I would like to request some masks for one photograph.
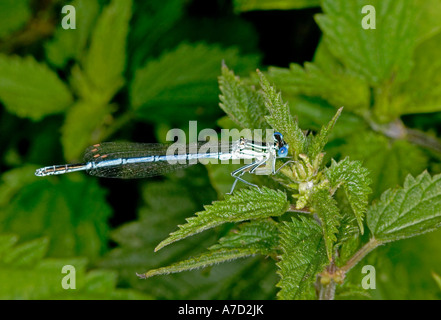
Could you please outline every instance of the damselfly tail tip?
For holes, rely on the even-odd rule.
[[[140,279],[146,279],[147,277],[145,273],[140,274],[136,272],[136,274],[139,278]]]
[[[42,177],[47,175],[46,172],[46,168],[40,168],[36,170],[35,173],[36,176]]]

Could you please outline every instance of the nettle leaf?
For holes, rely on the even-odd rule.
[[[182,44],[172,51],[165,53],[157,60],[148,61],[144,67],[137,70],[130,89],[131,106],[138,117],[149,120],[161,119],[165,118],[169,121],[176,118],[176,107],[180,108],[181,112],[178,117],[183,118],[183,112],[193,116],[197,108],[208,105],[214,105],[218,103],[218,94],[219,90],[217,82],[220,61],[224,60],[237,71],[250,70],[257,62],[257,58],[250,56],[240,57],[237,49],[224,49],[214,45],[198,44]],[[199,110],[199,114],[210,110]]]
[[[268,112],[265,106],[265,102],[263,97],[259,91],[252,87],[243,83],[238,76],[235,76],[234,72],[229,70],[227,66],[223,64],[222,69],[222,73],[218,80],[221,93],[220,97],[220,106],[231,119],[242,128],[255,129],[264,129],[269,128],[264,117]]]
[[[171,233],[169,237],[158,245],[155,250],[156,251],[174,242],[216,226],[229,222],[238,222],[251,219],[259,219],[274,216],[279,216],[285,213],[289,206],[285,192],[269,189],[265,187],[259,190],[257,188],[243,189],[232,195],[226,195],[225,200],[220,201],[216,201],[211,205],[205,206],[205,211],[197,212],[195,217],[187,218],[187,224],[180,225],[178,231]]]
[[[431,177],[429,173],[425,171],[415,178],[409,175],[406,179],[403,186],[397,189],[390,189],[383,193],[380,200],[372,205],[368,210],[367,215],[367,219],[368,225],[373,235],[378,241],[387,242],[411,237],[432,231],[441,225],[441,174]]]
[[[411,73],[410,79],[398,87],[394,93],[396,95],[392,102],[391,108],[395,109],[398,115],[407,114],[437,112],[441,110],[441,62],[439,58],[441,51],[441,33],[438,34],[421,43],[417,48],[414,55],[415,65]],[[431,10],[440,12],[441,10]]]
[[[47,251],[49,242],[47,238],[40,238],[25,243],[15,247],[13,250],[8,250],[3,254],[2,258],[2,262],[5,264],[16,267],[30,267],[34,265],[45,256]],[[10,248],[11,243],[13,243],[15,237],[10,236],[14,238],[4,238],[1,240],[6,240],[6,245]]]
[[[307,148],[306,152],[310,159],[314,160],[323,150],[328,141],[328,137],[343,109],[344,108],[340,108],[332,119],[328,124],[327,126],[323,126],[319,133],[315,136],[313,136],[307,146]]]
[[[338,256],[336,257],[335,264],[340,267],[346,264],[347,261],[359,250],[361,241],[357,226],[356,224],[349,224],[342,222],[341,224],[340,231],[338,235],[338,242],[335,246],[335,248],[338,248]]]
[[[63,146],[64,156],[68,161],[78,161],[87,146],[100,142],[102,134],[104,130],[102,129],[107,117],[115,108],[109,105],[101,105],[89,100],[79,100],[68,110],[65,121],[61,130],[61,141]],[[88,119],[88,121],[84,121],[84,119]]]
[[[218,244],[209,248],[210,251],[188,259],[173,264],[169,266],[151,270],[143,274],[137,274],[142,278],[148,278],[154,276],[175,273],[203,268],[220,263],[251,256],[258,254],[269,255],[274,255],[277,249],[279,240],[279,233],[277,223],[270,219],[264,220],[254,221],[240,225],[238,230],[234,229],[226,236],[220,239]]]
[[[333,194],[338,187],[343,186],[346,196],[358,223],[362,235],[364,231],[363,220],[368,204],[369,195],[372,191],[369,186],[371,182],[369,175],[369,171],[363,167],[360,161],[350,161],[348,157],[338,162],[333,159],[330,167],[325,170],[325,177],[329,180],[331,189]]]
[[[5,254],[7,254],[12,247],[16,244],[19,238],[17,235],[5,233],[6,234],[0,234],[0,260],[2,260]]]
[[[372,299],[372,297],[368,290],[364,289],[362,286],[361,282],[355,284],[348,281],[345,281],[343,285],[341,285],[337,286],[335,293],[335,300],[367,300]]]
[[[341,216],[340,227],[339,225],[337,236],[337,241],[334,246],[334,250],[336,253],[334,262],[336,266],[341,267],[359,250],[361,241],[361,235],[358,223],[348,199],[343,188],[341,188],[335,192],[334,196],[338,204]]]
[[[302,130],[299,128],[297,120],[292,117],[288,104],[282,101],[281,93],[276,91],[276,89],[272,86],[270,84],[264,75],[259,70],[259,74],[264,97],[265,97],[265,104],[271,115],[266,117],[267,122],[276,130],[280,131],[284,136],[284,140],[289,144],[290,148],[289,150],[296,156],[304,152],[306,138]]]
[[[169,266],[156,269],[150,270],[144,274],[138,274],[139,277],[143,279],[158,275],[162,275],[167,274],[193,270],[210,266],[220,263],[242,258],[248,257],[254,255],[258,253],[255,249],[227,249],[223,248],[221,249],[213,250],[195,257],[190,258],[173,264]]]
[[[324,13],[317,16],[316,20],[325,35],[324,39],[329,49],[346,67],[364,78],[371,86],[376,86],[393,77],[398,81],[406,80],[412,67],[412,55],[417,42],[417,15],[418,9],[414,0],[397,1],[393,0],[374,0],[370,1],[362,0],[347,1],[343,0],[323,0],[322,5]],[[365,30],[361,25],[362,19],[368,14],[362,14],[362,8],[366,5],[372,5],[376,10],[376,29]]]
[[[133,17],[131,23],[131,29],[129,34],[128,49],[130,56],[129,67],[131,72],[142,66],[148,57],[153,55],[162,49],[159,42],[163,39],[170,39],[173,32],[172,28],[185,12],[185,8],[186,2],[182,0],[170,0],[168,1],[150,1],[134,2]],[[138,45],[142,42],[142,46]]]
[[[291,93],[313,97],[319,97],[327,101],[335,107],[339,107],[343,106],[349,110],[356,112],[369,107],[370,99],[370,93],[369,88],[365,81],[358,76],[350,73],[345,69],[341,68],[337,69],[324,68],[315,63],[305,63],[303,68],[299,65],[295,64],[291,64],[289,69],[274,67],[269,68],[268,76],[271,81],[274,81],[277,86],[284,94],[286,90]]]
[[[71,58],[79,62],[84,53],[85,47],[95,24],[96,19],[99,13],[100,7],[98,1],[80,0],[73,0],[70,4],[75,7],[76,17],[76,30],[65,30],[60,24],[56,30],[53,39],[50,41],[45,43],[45,51],[47,59],[51,64],[59,68],[63,68]]]
[[[106,244],[108,227],[107,220],[111,213],[111,209],[107,204],[104,190],[92,179],[72,180],[68,177],[64,177],[49,179],[34,179],[30,180],[22,177],[26,172],[23,167],[23,170],[12,170],[2,175],[2,181],[0,188],[5,193],[5,197],[0,200],[0,233],[10,232],[18,235],[25,241],[44,236],[49,236],[48,255],[62,257],[79,255],[94,259],[106,250]],[[36,168],[26,166],[28,177]],[[14,177],[18,182],[10,182]],[[83,200],[78,202],[78,198]]]
[[[368,131],[362,131],[352,135],[347,139],[347,143],[340,150],[343,156],[350,156],[351,158],[363,161],[363,166],[369,170],[372,182],[371,187],[373,191],[370,198],[376,198],[380,196],[382,192],[389,188],[400,185],[409,173],[413,175],[418,174],[427,168],[428,158],[418,147],[403,140],[399,140],[391,141],[387,138],[379,134]]]
[[[240,225],[239,230],[235,229],[230,231],[228,235],[220,239],[218,244],[209,248],[210,251],[188,259],[178,262],[166,267],[155,269],[139,275],[142,278],[148,278],[152,276],[192,270],[200,268],[204,268],[212,265],[237,259],[252,256],[257,254],[268,255],[274,255],[277,249],[279,237],[277,223],[270,219],[264,220],[254,221]]]
[[[436,283],[439,289],[440,291],[441,289],[441,276],[434,272],[432,272],[432,276]]]
[[[237,12],[241,12],[261,10],[285,10],[302,9],[320,6],[320,0],[256,0],[234,0],[234,10]]]
[[[0,189],[0,207],[4,208],[8,206],[13,198],[23,187],[39,180],[35,175],[28,174],[34,171],[39,167],[31,165],[26,165],[26,166],[15,168],[1,174],[1,178]]]
[[[99,17],[91,36],[90,48],[81,64],[84,72],[83,78],[91,88],[90,90],[99,92],[102,103],[108,102],[119,89],[123,86],[125,81],[123,75],[125,69],[126,59],[126,39],[129,28],[129,23],[132,13],[132,1],[120,0],[112,0],[109,5],[105,8]],[[88,98],[84,92],[80,92],[83,98]]]
[[[219,239],[219,243],[209,248],[210,250],[227,249],[251,249],[258,253],[265,255],[274,255],[278,247],[279,239],[279,234],[278,225],[273,219],[263,219],[261,220],[257,220],[244,223],[233,229],[224,237]]]
[[[420,43],[439,33],[441,30],[441,26],[439,22],[441,19],[441,14],[440,5],[439,1],[435,0],[418,0],[418,4],[421,8],[421,13],[418,20],[418,42]]]
[[[328,261],[326,257],[326,251],[320,226],[311,218],[300,216],[298,219],[293,217],[291,222],[284,222],[280,230],[280,237],[281,235],[280,245],[282,252],[280,260],[277,264],[279,268],[278,274],[282,277],[277,285],[281,289],[278,293],[278,298],[286,300],[311,298],[313,294],[312,284],[315,282],[317,273],[321,272]]]
[[[336,234],[338,233],[338,228],[340,225],[341,217],[340,212],[335,199],[331,195],[327,189],[320,189],[313,192],[310,199],[310,207],[311,211],[317,215],[321,222],[321,226],[323,231],[323,235],[326,246],[326,254],[330,262],[332,260],[334,252],[334,245],[337,240]]]
[[[48,238],[39,238],[24,243],[16,244],[18,237],[13,234],[0,234],[0,280],[2,284],[0,288],[0,300],[48,299],[146,299],[150,297],[134,290],[116,289],[117,279],[117,273],[107,270],[95,270],[86,273],[87,260],[83,258],[66,258],[62,259],[50,258],[44,258],[50,242]],[[75,290],[67,290],[62,287],[62,280],[65,275],[62,271],[64,266],[71,266],[75,268]]]
[[[4,0],[0,2],[0,39],[19,29],[27,22],[31,15],[31,11],[29,5],[29,0]]]
[[[326,41],[322,37],[319,42],[313,57],[313,62],[314,66],[316,66],[321,70],[327,74],[338,73],[338,74],[342,73],[346,73],[350,76],[355,76],[360,77],[345,68],[345,67],[338,59],[329,49]]]
[[[38,120],[48,115],[63,112],[71,105],[73,98],[66,85],[60,80],[55,72],[50,69],[44,64],[37,62],[34,58],[30,56],[23,58],[16,56],[7,56],[0,53],[0,99],[3,103],[8,111],[20,117],[26,117],[34,120]]]

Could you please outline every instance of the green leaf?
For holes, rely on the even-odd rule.
[[[265,116],[268,112],[265,106],[264,99],[260,93],[255,88],[245,84],[241,81],[239,77],[235,76],[234,72],[229,70],[227,66],[223,64],[222,69],[222,73],[219,79],[219,87],[221,92],[220,99],[220,106],[231,119],[242,128],[253,129],[264,129],[268,128],[265,118]]]
[[[363,220],[368,205],[369,195],[372,191],[369,186],[371,182],[369,175],[369,171],[363,167],[360,161],[350,161],[348,157],[337,163],[333,158],[330,167],[325,171],[325,175],[330,183],[330,187],[333,192],[342,185],[343,185],[345,193],[359,226],[362,235],[364,231]]]
[[[47,249],[47,241],[41,239],[11,247],[5,255],[7,257],[17,256],[22,262],[28,261],[33,263],[16,264],[17,260],[9,260],[2,259],[0,266],[0,280],[3,284],[0,288],[0,300],[11,299],[47,299],[52,295],[61,294],[64,290],[61,285],[61,280],[64,275],[61,273],[63,265],[73,265],[76,269],[76,280],[78,284],[81,282],[86,262],[85,260],[76,258],[67,260],[65,259],[44,259],[41,255],[37,256],[30,250],[25,250],[32,248],[40,253]],[[68,290],[72,292],[77,290]]]
[[[341,218],[339,210],[337,204],[336,200],[332,197],[327,189],[320,189],[313,192],[310,199],[310,203],[311,211],[317,215],[321,222],[321,226],[323,231],[323,235],[326,247],[326,253],[330,262],[332,260],[334,252],[334,245],[337,240],[336,234],[338,233],[338,227],[340,224]]]
[[[56,73],[43,64],[38,62],[31,56],[23,58],[16,56],[8,56],[0,54],[0,99],[3,103],[8,111],[20,117],[27,117],[34,120],[38,120],[48,115],[62,112],[67,109],[72,102],[72,97],[67,87],[58,77]]]
[[[411,237],[432,231],[441,225],[441,175],[437,175],[432,177],[425,171],[415,178],[410,175],[406,178],[403,187],[388,190],[383,193],[380,200],[372,205],[368,210],[367,215],[367,219],[368,225],[373,235],[378,241],[387,242]]]
[[[259,219],[274,216],[279,216],[285,213],[288,208],[289,203],[284,192],[274,190],[264,187],[259,190],[257,188],[243,189],[232,195],[226,195],[225,200],[213,202],[213,204],[205,206],[205,211],[198,212],[195,217],[188,218],[186,224],[180,225],[178,231],[171,233],[169,237],[158,245],[155,250],[156,251],[174,242],[203,231],[228,222],[238,222],[251,219]]]
[[[324,37],[322,37],[319,42],[313,57],[313,61],[314,65],[328,74],[332,74],[332,72],[339,73],[349,73],[349,70],[346,70],[345,66],[339,61],[337,57],[333,55],[333,54],[330,50],[327,45],[327,41],[324,40]]]
[[[50,41],[45,43],[45,51],[47,59],[51,64],[59,68],[63,68],[71,58],[79,62],[84,54],[85,48],[91,32],[95,24],[96,19],[99,13],[100,7],[98,1],[80,0],[73,0],[70,4],[75,7],[76,17],[76,29],[74,30],[70,29],[66,30],[60,24],[56,30],[53,39]]]
[[[220,248],[222,249],[213,250],[195,257],[190,258],[186,260],[175,263],[169,266],[151,270],[143,274],[138,274],[139,277],[143,278],[148,278],[154,276],[193,270],[206,267],[220,263],[242,258],[248,257],[254,255],[258,253],[255,249],[230,249]]]
[[[138,276],[144,278],[148,278],[152,276],[174,273],[208,267],[212,265],[237,259],[252,256],[257,254],[270,255],[274,255],[278,245],[279,235],[277,224],[272,220],[260,220],[247,223],[240,225],[238,230],[232,230],[227,236],[220,239],[218,244],[211,247],[209,252],[175,263],[169,266],[151,270]]]
[[[88,146],[93,144],[99,142],[104,130],[102,129],[106,121],[107,116],[114,110],[114,106],[97,104],[92,101],[79,100],[68,110],[65,121],[61,130],[61,141],[63,146],[64,156],[68,161],[78,161],[80,157]],[[83,119],[89,119],[86,121]]]
[[[354,255],[359,250],[360,246],[360,237],[358,233],[353,231],[353,229],[359,230],[355,224],[355,228],[352,228],[352,225],[345,224],[343,228],[340,228],[340,230],[345,229],[349,229],[350,231],[346,233],[352,235],[345,235],[343,239],[339,237],[339,243],[337,243],[335,247],[338,247],[338,253],[335,264],[339,267],[344,266]],[[343,227],[343,222],[342,225]]]
[[[133,17],[131,23],[131,28],[128,40],[128,51],[130,55],[130,61],[128,61],[130,71],[134,71],[144,64],[146,60],[150,58],[162,49],[159,41],[169,39],[173,36],[173,26],[181,19],[185,12],[185,8],[186,2],[182,0],[169,0],[167,1],[134,1]],[[138,45],[142,42],[142,46]],[[180,28],[183,27],[178,24]]]
[[[9,201],[5,203],[0,202],[0,232],[17,234],[25,241],[44,236],[48,236],[50,240],[47,253],[51,256],[62,257],[80,255],[94,259],[105,251],[107,247],[106,243],[108,227],[107,220],[111,213],[111,209],[107,204],[104,190],[97,184],[96,180],[83,178],[76,176],[77,180],[71,180],[73,177],[66,177],[42,179],[37,177],[29,182],[19,176],[25,172],[14,170],[3,175],[0,189],[6,192]],[[7,182],[15,176],[20,185],[15,185]],[[34,168],[27,167],[27,175],[33,175]]]
[[[401,184],[409,173],[413,175],[418,174],[427,168],[427,156],[417,147],[403,140],[396,140],[392,141],[385,137],[376,133],[367,131],[362,131],[352,135],[347,141],[347,144],[340,148],[340,150],[343,156],[350,156],[351,158],[363,161],[363,166],[369,170],[372,181],[371,187],[373,191],[370,198],[376,198],[380,196],[382,192],[389,188],[394,187]]]
[[[432,276],[436,283],[439,289],[441,290],[441,278],[437,273],[433,272],[432,271]]]
[[[237,12],[241,12],[261,10],[285,10],[302,9],[320,6],[320,0],[234,0],[234,10]]]
[[[13,234],[0,234],[0,261],[3,261],[4,257],[4,255],[9,253],[11,247],[12,248],[17,242],[19,237]]]
[[[284,222],[280,230],[281,237],[280,244],[282,250],[282,254],[277,265],[279,269],[278,273],[281,278],[277,286],[282,289],[278,293],[278,298],[286,300],[311,298],[313,296],[312,289],[312,285],[316,279],[316,274],[322,271],[327,262],[325,246],[323,240],[321,228],[313,219],[301,216],[298,218],[292,218],[292,222]]]
[[[93,91],[99,92],[102,100],[101,101],[105,103],[109,101],[114,94],[124,85],[124,81],[123,73],[125,69],[126,59],[126,39],[129,28],[129,23],[132,12],[132,1],[120,0],[112,0],[99,17],[91,37],[90,47],[84,60],[81,64],[83,66],[84,76],[91,87]],[[108,31],[113,29],[113,33]]]
[[[370,85],[375,86],[394,77],[396,81],[406,80],[412,67],[412,56],[417,40],[417,15],[418,9],[414,0],[405,0],[401,1],[391,0],[374,0],[370,1],[362,0],[347,1],[343,0],[323,0],[322,5],[324,13],[316,17],[317,22],[325,35],[324,39],[329,49],[348,69],[364,78]],[[362,8],[366,5],[372,5],[376,10],[376,29],[365,30],[361,25],[362,19],[368,14],[362,14]]]
[[[1,175],[0,192],[0,207],[4,208],[8,206],[12,200],[12,199],[23,187],[32,183],[39,180],[35,175],[28,174],[31,172],[34,172],[39,167],[31,165],[20,167],[5,172]]]
[[[47,238],[40,238],[32,241],[27,242],[16,247],[3,256],[2,261],[4,263],[16,267],[29,267],[34,265],[45,256],[47,251],[49,242]]]
[[[335,300],[365,300],[372,299],[371,295],[369,291],[363,288],[361,283],[357,283],[357,284],[349,282],[350,281],[344,281],[346,282],[342,285],[337,286],[335,294]]]
[[[0,39],[19,29],[26,23],[31,16],[31,11],[29,5],[29,0],[2,0],[0,3]]]
[[[441,264],[441,256],[433,253],[439,252],[441,247],[441,229],[416,237],[403,241],[396,241],[379,247],[373,252],[368,255],[365,263],[359,264],[354,271],[347,275],[358,275],[354,282],[361,283],[361,278],[366,276],[358,272],[364,264],[374,265],[377,271],[376,275],[377,281],[376,286],[376,290],[370,290],[374,299],[402,299],[411,300],[415,299],[422,300],[435,300],[439,299],[439,291],[430,274],[434,271],[438,271]]]
[[[15,245],[12,244],[17,240],[16,236],[0,234],[0,248],[4,249],[0,257],[0,280],[2,284],[0,288],[0,300],[51,299],[145,299],[150,297],[134,290],[116,289],[116,273],[108,270],[96,270],[86,273],[85,268],[88,260],[81,258],[71,258],[67,259],[43,258],[48,247],[49,239],[41,238]],[[62,279],[67,275],[62,273],[63,268],[66,264],[75,268],[75,290],[67,290],[62,287]]]
[[[421,13],[418,20],[418,42],[420,43],[439,33],[441,30],[441,26],[439,22],[441,19],[441,5],[439,1],[435,0],[418,0],[417,3],[421,9]]]
[[[182,44],[172,51],[165,53],[157,60],[150,60],[144,67],[137,70],[130,89],[131,107],[136,113],[138,117],[149,120],[169,121],[177,118],[176,108],[180,107],[179,119],[188,113],[188,118],[193,117],[195,112],[206,113],[210,111],[205,109],[200,110],[200,106],[214,105],[218,103],[218,91],[217,78],[221,61],[225,60],[230,66],[236,69],[248,70],[257,63],[255,57],[240,57],[237,49],[223,49],[217,46],[201,44],[192,45]]]
[[[292,116],[288,104],[282,101],[281,93],[278,93],[275,88],[271,85],[262,73],[258,72],[260,77],[263,94],[265,98],[265,104],[270,113],[270,116],[265,116],[267,121],[274,129],[279,131],[284,135],[284,139],[290,147],[290,152],[294,154],[295,157],[304,152],[305,142],[306,138],[302,130],[298,126],[297,121]]]
[[[241,224],[238,229],[233,229],[224,237],[219,240],[219,243],[209,248],[210,250],[227,249],[244,249],[255,250],[255,252],[265,255],[274,255],[278,247],[279,235],[278,224],[271,219],[262,219]]]
[[[395,97],[390,108],[396,110],[397,115],[409,114],[437,112],[441,110],[441,62],[439,58],[441,51],[441,32],[435,36],[430,38],[418,46],[414,54],[415,65],[411,73],[410,79],[394,90]]]
[[[312,137],[312,139],[307,146],[307,150],[306,151],[309,158],[313,160],[316,159],[323,150],[328,141],[328,137],[343,109],[344,108],[340,108],[335,115],[328,124],[327,126],[323,126],[319,133],[315,136]]]
[[[352,208],[343,189],[338,189],[334,195],[341,213],[341,219],[338,233],[337,234],[337,241],[334,246],[334,250],[339,252],[335,256],[334,262],[336,266],[340,267],[346,264],[346,263],[360,248],[361,237],[359,225]]]
[[[315,63],[305,63],[303,68],[296,64],[291,64],[289,68],[270,67],[268,76],[270,80],[274,81],[278,88],[285,94],[288,92],[291,94],[306,95],[312,97],[319,97],[327,101],[336,108],[343,106],[348,110],[355,112],[359,112],[369,107],[370,101],[370,93],[369,88],[365,81],[361,79],[356,75],[352,74],[341,68],[335,69],[336,68],[323,67]]]

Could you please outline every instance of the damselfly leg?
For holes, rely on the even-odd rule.
[[[277,174],[280,170],[288,164],[290,163],[294,163],[297,161],[291,160],[290,160],[286,162],[282,165],[276,170],[272,173],[275,174]]]
[[[238,181],[244,182],[246,184],[255,187],[260,191],[260,189],[258,185],[249,182],[242,178],[240,177],[247,172],[253,173],[258,167],[264,164],[268,160],[266,159],[262,159],[264,160],[254,162],[250,164],[244,166],[232,172],[231,175],[235,180],[233,183],[231,190],[228,194],[232,194]]]

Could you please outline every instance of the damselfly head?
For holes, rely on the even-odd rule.
[[[281,133],[277,132],[276,131],[273,135],[277,152],[277,156],[280,157],[286,157],[288,154],[288,149],[289,147],[287,143],[283,140],[283,136]]]

